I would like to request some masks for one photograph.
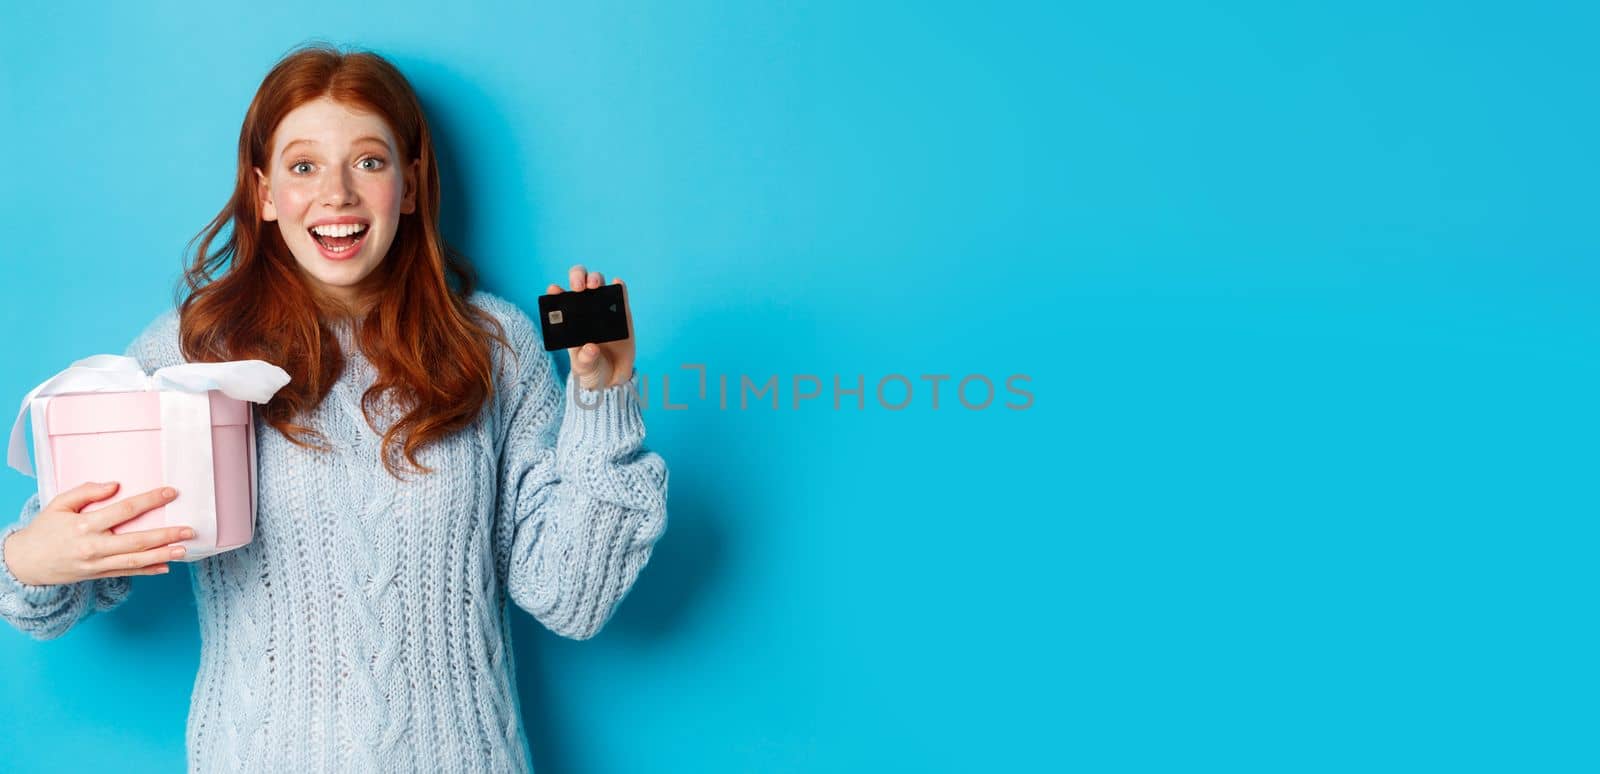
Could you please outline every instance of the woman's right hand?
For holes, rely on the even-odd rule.
[[[84,507],[112,496],[120,486],[114,482],[102,484],[88,483],[59,494],[25,526],[8,536],[0,550],[4,560],[17,580],[30,585],[47,586],[107,577],[162,574],[168,571],[167,561],[184,556],[184,547],[169,545],[195,537],[192,527],[170,527],[117,534],[110,531],[115,526],[174,500],[177,493],[169,487],[148,491],[99,510],[84,512]]]

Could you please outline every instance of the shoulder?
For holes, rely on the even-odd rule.
[[[150,321],[128,346],[125,355],[135,358],[147,372],[160,368],[185,362],[181,352],[179,333],[180,316],[177,308],[168,308]]]
[[[483,311],[500,323],[509,339],[515,334],[514,345],[539,345],[539,331],[529,316],[517,305],[488,291],[476,290],[466,299],[469,304]]]
[[[468,304],[480,310],[499,324],[505,342],[491,341],[492,363],[496,387],[494,402],[497,428],[503,434],[513,415],[532,399],[541,413],[556,405],[560,392],[556,386],[557,374],[552,354],[544,350],[541,329],[525,312],[514,303],[487,292],[477,290],[467,298]]]
[[[499,324],[505,344],[497,341],[492,344],[497,370],[506,369],[511,373],[526,375],[543,369],[550,359],[543,346],[542,332],[529,315],[515,304],[494,294],[480,290],[471,294],[466,300],[470,305],[482,311]]]

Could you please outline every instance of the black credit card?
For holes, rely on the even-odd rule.
[[[579,347],[586,343],[601,343],[629,338],[629,326],[623,285],[613,283],[598,288],[539,296],[538,303],[545,350],[550,351]]]

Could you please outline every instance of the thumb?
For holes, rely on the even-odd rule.
[[[572,365],[574,370],[584,373],[592,372],[595,366],[598,355],[598,348],[594,343],[590,343],[569,350]]]
[[[579,376],[580,384],[587,389],[599,389],[610,380],[610,364],[600,348],[596,344],[590,343],[578,349],[578,353],[574,360],[573,370]]]

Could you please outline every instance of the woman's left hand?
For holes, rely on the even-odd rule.
[[[612,283],[623,287],[624,307],[628,323],[628,338],[604,343],[590,343],[567,349],[571,362],[572,371],[580,386],[586,389],[595,390],[623,383],[631,377],[634,368],[635,350],[631,311],[627,304],[628,297],[625,284],[619,279],[613,279]],[[605,283],[602,273],[588,271],[580,263],[569,269],[569,281],[573,291],[598,289]],[[546,290],[546,294],[559,294],[564,290],[553,282]]]

